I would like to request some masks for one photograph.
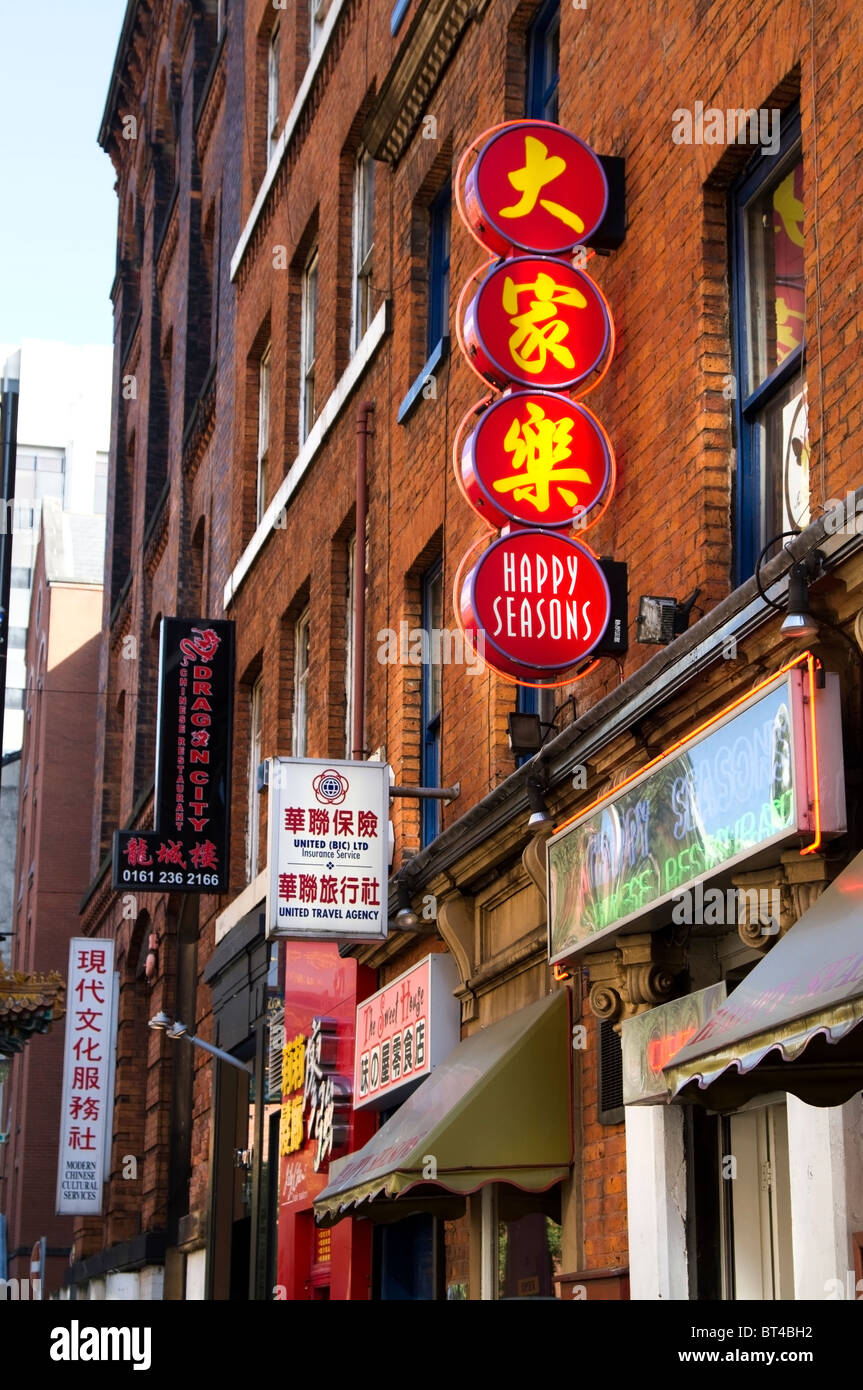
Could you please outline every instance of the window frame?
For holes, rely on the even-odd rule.
[[[560,0],[544,0],[527,31],[527,84],[525,108],[527,118],[558,121],[560,71],[559,56]],[[558,60],[552,81],[546,80],[546,68],[550,42],[558,34]],[[555,111],[549,115],[549,109],[553,105]]]
[[[441,620],[443,613],[443,572],[442,559],[438,558],[423,573],[421,581],[421,626],[427,635],[429,660],[422,663],[420,696],[421,714],[421,786],[438,789],[441,785],[442,669],[440,679],[440,704],[436,710],[431,707],[434,685],[432,669],[433,665],[443,666],[441,662],[433,663],[432,658],[435,649],[440,656],[440,645],[431,641],[432,628],[438,626],[435,621],[433,590],[439,584]],[[424,798],[420,802],[421,818],[421,844],[424,849],[441,831],[441,805],[438,799]]]
[[[451,180],[447,180],[430,203],[428,214],[428,262],[429,284],[426,335],[427,357],[431,357],[448,336],[450,288],[452,188]]]
[[[267,47],[267,105],[266,109],[267,165],[271,160],[279,139],[279,61],[281,37],[279,19],[277,17],[270,32]]]
[[[299,444],[303,444],[314,426],[316,415],[315,386],[316,360],[316,331],[318,264],[318,248],[316,244],[305,262],[302,279],[300,325],[300,387]]]
[[[294,662],[293,685],[292,742],[292,757],[308,757],[308,692],[310,661],[310,606],[306,605],[297,618],[294,628]]]
[[[372,273],[374,250],[374,160],[367,149],[361,145],[354,162],[353,187],[352,247],[352,298],[351,355],[355,354],[373,318],[372,307],[373,294]],[[369,228],[371,236],[367,243]]]
[[[806,338],[750,392],[748,388],[750,283],[745,227],[746,208],[770,185],[784,166],[793,166],[795,153],[803,157],[799,106],[782,113],[779,148],[775,156],[757,152],[730,191],[729,204],[731,267],[730,284],[733,362],[733,412],[736,447],[733,517],[734,526],[733,553],[734,576],[738,585],[753,574],[758,556],[767,538],[763,499],[764,466],[758,435],[765,413],[797,375],[805,388]]]
[[[258,363],[258,417],[256,455],[256,524],[259,524],[266,510],[271,414],[271,385],[272,379],[271,364],[272,360],[271,343],[267,342]]]

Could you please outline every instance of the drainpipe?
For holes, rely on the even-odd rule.
[[[366,400],[359,405],[357,416],[355,541],[353,677],[353,711],[352,722],[354,747],[351,754],[354,759],[363,759],[366,752],[364,746],[365,682],[365,594],[367,491],[367,440],[372,431],[370,427],[370,417],[376,407],[374,401]]]

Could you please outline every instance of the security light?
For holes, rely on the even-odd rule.
[[[539,778],[532,777],[527,780],[527,789],[528,801],[531,813],[528,823],[529,827],[537,827],[543,824],[551,822],[551,817],[545,799],[546,786]]]
[[[640,596],[637,626],[637,642],[648,644],[667,644],[687,630],[691,610],[700,591],[697,587],[686,600],[680,601],[672,597]]]
[[[510,751],[517,757],[532,755],[539,751],[543,741],[542,724],[538,714],[530,713],[510,712],[507,716],[508,735]]]
[[[165,1012],[161,1011],[148,1021],[148,1026],[155,1031],[165,1031],[171,1028],[173,1022]]]
[[[790,572],[788,587],[788,608],[787,615],[781,625],[780,631],[790,637],[810,639],[817,637],[819,626],[809,609],[809,588],[810,568],[806,560],[795,563]]]
[[[419,926],[419,917],[412,908],[410,892],[407,882],[399,877],[398,882],[398,899],[399,905],[395,918],[395,923],[400,930],[412,930]]]

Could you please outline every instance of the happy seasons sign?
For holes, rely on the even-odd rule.
[[[603,570],[592,550],[563,531],[585,529],[600,519],[614,487],[614,459],[607,436],[593,415],[562,392],[594,386],[608,357],[613,331],[609,309],[599,288],[572,260],[571,253],[599,227],[608,205],[608,187],[601,161],[581,140],[555,123],[519,120],[473,143],[461,164],[482,144],[466,181],[459,211],[474,237],[498,258],[473,276],[481,282],[465,310],[460,345],[474,370],[503,397],[475,409],[481,415],[457,459],[457,476],[467,503],[493,528],[507,528],[464,573],[472,553],[464,559],[457,583],[457,615],[466,637],[493,670],[521,684],[558,684],[600,644],[612,613],[611,595]]]
[[[135,886],[168,891],[224,893],[228,889],[230,781],[234,656],[234,623],[229,621],[164,618],[161,626],[155,796],[155,831],[116,831],[114,843],[113,888],[120,891]]]

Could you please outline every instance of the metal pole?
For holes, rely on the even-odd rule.
[[[2,416],[2,485],[0,529],[0,753],[3,745],[7,657],[8,647],[13,535],[14,492],[15,485],[19,380],[4,376],[0,401]]]
[[[247,1073],[252,1073],[253,1067],[241,1061],[225,1051],[192,1034],[185,1033],[183,1034],[175,1035],[204,1050],[226,1063]]]

